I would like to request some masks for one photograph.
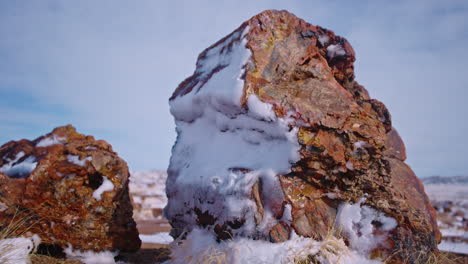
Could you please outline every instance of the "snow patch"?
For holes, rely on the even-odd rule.
[[[1,202],[0,203],[0,212],[2,212],[8,209],[9,207],[5,204]]]
[[[170,110],[172,115],[178,120],[189,122],[203,115],[205,105],[209,104],[216,110],[223,112],[229,112],[233,110],[240,110],[240,100],[242,96],[244,82],[242,78],[245,71],[244,67],[251,56],[251,52],[246,46],[247,41],[243,36],[248,32],[249,26],[242,32],[235,32],[221,44],[212,48],[206,52],[204,57],[197,62],[197,69],[195,74],[200,74],[197,85],[187,94],[179,96],[170,102]],[[206,78],[210,78],[207,82],[201,81]]]
[[[339,196],[335,193],[329,192],[328,193],[324,193],[324,196],[328,197],[330,199],[337,199],[338,197]]]
[[[367,142],[363,141],[358,141],[352,144],[358,149],[361,148],[369,147],[370,146]]]
[[[454,252],[457,253],[464,254],[468,254],[468,243],[458,242],[460,243],[455,242],[451,242],[443,240],[442,241],[438,246],[438,249],[442,251]]]
[[[169,171],[173,172],[167,181],[166,188],[168,195],[171,199],[165,209],[165,215],[170,219],[177,218],[190,227],[197,225],[197,216],[194,211],[187,213],[187,208],[198,208],[202,213],[207,212],[217,220],[217,224],[245,219],[244,225],[235,231],[235,235],[248,235],[261,230],[256,230],[255,218],[256,204],[251,198],[252,186],[259,181],[269,188],[267,201],[276,201],[284,198],[276,175],[289,173],[291,164],[299,160],[299,146],[297,138],[297,128],[291,128],[289,124],[293,122],[292,113],[283,118],[277,118],[271,105],[260,101],[256,95],[249,96],[247,103],[249,109],[242,108],[241,101],[244,84],[243,75],[245,66],[251,55],[243,36],[248,28],[242,33],[236,32],[219,45],[212,48],[199,60],[196,73],[207,74],[220,66],[224,67],[212,75],[205,83],[200,81],[189,93],[175,98],[170,101],[171,112],[175,119],[178,135],[177,142],[173,149]],[[263,221],[260,225],[265,231],[275,223],[267,204]]]
[[[5,159],[9,162],[0,167],[0,172],[4,173],[8,176],[14,178],[27,178],[35,168],[36,168],[37,164],[35,157],[33,156],[28,157],[22,161],[23,162],[18,163],[19,160],[24,157],[25,153],[22,151],[18,153],[17,153],[14,159],[13,160],[9,159]]]
[[[336,221],[337,225],[344,233],[346,238],[349,240],[350,248],[364,255],[368,255],[372,250],[380,245],[385,241],[386,237],[385,231],[389,231],[393,229],[397,226],[396,220],[383,214],[368,206],[360,206],[365,200],[364,198],[353,204],[344,202],[339,206]]]
[[[340,56],[342,56],[346,55],[346,52],[340,44],[333,44],[327,47],[327,53],[328,57],[332,58]]]
[[[329,36],[327,35],[320,35],[318,38],[318,40],[322,46],[324,46],[328,43],[329,39]]]
[[[333,237],[329,237],[320,242],[309,238],[301,237],[292,232],[290,240],[280,243],[272,243],[261,240],[253,240],[245,238],[236,238],[218,243],[213,235],[205,230],[201,229],[194,229],[185,240],[172,244],[171,253],[171,260],[168,261],[169,264],[202,263],[222,263],[241,264],[245,263],[260,264],[266,263],[279,264],[287,264],[306,259],[309,255],[313,255],[320,263],[349,264],[374,264],[382,262],[375,260],[370,260],[349,249],[345,244],[343,240]]]
[[[87,157],[82,160],[80,160],[80,156],[74,155],[67,155],[67,160],[72,163],[79,166],[84,166],[86,163],[86,161],[91,161],[92,159],[92,157]]]
[[[47,147],[53,145],[59,144],[63,144],[66,138],[62,137],[58,137],[57,135],[53,135],[52,137],[47,137],[43,139],[36,144],[36,147]]]
[[[273,121],[277,118],[273,110],[273,106],[271,104],[265,103],[259,100],[259,99],[256,95],[252,94],[253,95],[250,95],[247,101],[247,105],[249,110],[249,113],[256,117],[269,121]]]
[[[38,235],[34,235],[29,238],[24,238],[20,237],[16,238],[0,239],[0,263],[5,264],[30,264],[29,255],[35,252],[40,243],[41,239]]]
[[[97,200],[101,200],[103,192],[110,191],[114,189],[114,184],[105,176],[103,176],[103,181],[99,188],[94,191],[93,193],[93,197]]]
[[[115,263],[114,257],[118,255],[118,252],[102,251],[101,252],[87,251],[73,250],[72,246],[69,244],[67,248],[64,249],[64,253],[66,254],[68,259],[77,260],[82,262],[86,264],[115,264],[116,262]]]
[[[149,235],[143,234],[138,235],[143,243],[162,244],[170,244],[170,243],[175,240],[166,232],[160,232],[162,233],[157,233]]]

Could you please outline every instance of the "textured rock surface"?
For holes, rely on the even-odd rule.
[[[177,236],[197,226],[210,228],[223,240],[237,235],[280,242],[288,239],[291,228],[299,235],[321,239],[332,228],[341,205],[345,203],[357,204],[364,197],[362,204],[396,220],[397,226],[389,230],[382,230],[380,221],[373,221],[373,235],[383,237],[370,252],[371,257],[390,257],[396,262],[404,260],[411,264],[422,252],[435,251],[440,238],[434,211],[424,191],[424,187],[404,161],[406,157],[405,148],[401,139],[391,123],[390,113],[382,103],[369,97],[368,92],[355,81],[353,66],[356,56],[348,41],[319,26],[313,26],[285,11],[265,11],[244,23],[235,31],[200,54],[195,73],[180,84],[170,99],[172,112],[176,120],[178,136],[168,173],[167,190],[169,203],[164,212],[174,228],[172,235]],[[190,143],[187,127],[197,123],[212,107],[218,116],[211,120],[219,129],[219,133],[226,135],[242,128],[233,128],[240,119],[253,116],[250,101],[254,94],[264,105],[270,105],[278,120],[286,120],[290,131],[295,132],[300,157],[291,161],[289,172],[274,176],[281,185],[282,195],[272,195],[276,189],[259,177],[252,187],[249,199],[256,204],[247,208],[255,212],[242,212],[235,215],[228,210],[231,202],[220,194],[234,196],[233,192],[221,193],[218,175],[198,175],[191,161],[204,152],[191,154],[194,150]],[[212,91],[208,96],[202,97],[212,86],[212,80],[226,71],[235,60],[231,58],[240,45],[245,44],[251,55],[241,69],[242,88],[239,103],[216,99],[218,94]],[[246,177],[259,168],[240,165],[233,161],[230,171],[235,179]],[[197,186],[189,178],[206,177],[213,181],[206,181],[205,186]],[[218,146],[219,157],[231,151],[230,147]],[[275,118],[263,116],[256,121],[271,124]],[[192,136],[201,141],[213,135],[200,133]],[[220,91],[231,84],[217,82]],[[256,228],[243,228],[255,219]],[[191,107],[194,113],[179,111],[184,107]],[[262,137],[270,131],[254,129]],[[189,207],[184,211],[177,205],[182,202]],[[217,164],[218,158],[212,155],[212,164]],[[224,209],[224,215],[219,213],[214,208]],[[263,141],[253,143],[260,149]],[[209,105],[204,110],[198,111],[201,105]],[[200,188],[200,193],[193,192],[193,188]],[[258,153],[258,159],[263,159],[263,153]],[[207,153],[211,146],[205,145]],[[359,237],[358,225],[355,231]]]
[[[51,133],[32,141],[26,140],[12,141],[0,147],[0,226],[6,226],[15,215],[28,220],[19,227],[18,233],[27,232],[39,234],[44,245],[66,247],[69,243],[74,249],[99,251],[108,250],[137,251],[141,245],[135,223],[132,217],[132,207],[129,200],[128,183],[129,174],[127,165],[112,149],[111,145],[102,140],[96,140],[91,136],[80,135],[72,126],[58,127]]]

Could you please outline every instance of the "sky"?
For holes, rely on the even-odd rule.
[[[131,171],[167,168],[172,146],[175,141],[175,125],[169,110],[168,99],[178,84],[193,73],[197,56],[203,50],[238,27],[245,20],[266,9],[286,9],[312,24],[322,26],[349,40],[358,55],[355,66],[356,80],[367,88],[372,97],[384,102],[392,115],[393,122],[406,144],[409,164],[419,177],[468,175],[468,141],[465,136],[468,126],[468,86],[463,78],[468,76],[468,1],[461,0],[381,1],[377,0],[361,1],[265,0],[207,1],[136,1],[88,0],[74,1],[45,0],[41,1],[0,1],[0,145],[11,140],[32,139],[49,132],[56,126],[72,124],[82,133],[106,140],[128,163]]]

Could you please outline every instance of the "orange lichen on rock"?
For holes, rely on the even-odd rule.
[[[96,140],[91,136],[85,136],[76,132],[75,128],[70,125],[56,128],[52,132],[33,141],[26,140],[12,141],[0,147],[0,203],[6,205],[4,210],[0,210],[0,229],[10,223],[14,217],[24,217],[26,221],[15,233],[31,232],[40,236],[44,245],[65,248],[70,244],[74,249],[99,251],[108,250],[137,251],[141,243],[132,214],[132,207],[130,203],[128,188],[129,173],[127,165],[112,149],[111,145],[102,140]]]

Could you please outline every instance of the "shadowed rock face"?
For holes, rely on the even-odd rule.
[[[17,233],[31,232],[40,235],[42,242],[52,248],[58,246],[64,248],[69,244],[75,249],[100,251],[109,250],[137,251],[141,244],[132,214],[132,207],[129,200],[128,185],[129,174],[127,165],[112,149],[111,145],[102,140],[97,141],[91,136],[85,136],[76,132],[73,126],[57,127],[52,132],[33,141],[26,140],[12,141],[0,147],[0,206],[0,229],[8,225],[13,220],[22,219],[26,221],[18,228]]]
[[[366,90],[355,81],[353,66],[356,55],[347,40],[319,26],[313,26],[285,11],[265,11],[245,22],[232,33],[200,54],[195,73],[180,84],[170,99],[174,106],[178,99],[203,91],[205,85],[227,66],[221,59],[206,72],[205,61],[217,51],[221,57],[244,38],[251,55],[243,67],[243,87],[238,109],[223,112],[223,108],[216,105],[218,113],[227,113],[232,120],[249,112],[248,100],[251,95],[257,96],[260,101],[271,105],[276,117],[293,119],[288,124],[291,130],[296,129],[300,158],[292,163],[289,172],[276,177],[280,184],[283,195],[281,199],[272,200],[268,190],[260,179],[253,185],[250,199],[256,203],[253,208],[258,232],[241,234],[236,231],[248,220],[248,213],[237,219],[222,220],[215,212],[199,209],[205,205],[202,197],[198,203],[184,212],[176,211],[176,204],[183,198],[180,193],[189,188],[178,183],[184,169],[176,164],[173,159],[169,168],[167,191],[169,202],[165,212],[174,228],[172,235],[180,235],[183,230],[191,230],[194,226],[211,227],[220,240],[238,235],[267,239],[276,242],[287,240],[292,229],[299,235],[321,239],[333,227],[341,203],[358,203],[359,199],[366,198],[362,204],[396,220],[397,226],[389,230],[378,230],[382,223],[373,222],[375,235],[383,235],[384,239],[369,254],[373,257],[390,257],[396,262],[406,261],[411,264],[423,252],[435,251],[440,238],[434,211],[419,180],[405,163],[406,156],[404,144],[391,123],[391,116],[383,103],[371,98]],[[179,137],[173,151],[173,156],[179,154],[177,148],[183,134],[185,125],[195,121],[173,113],[178,124]],[[267,210],[277,222],[267,232],[259,231],[261,222]],[[291,220],[284,220],[285,208],[290,208]],[[230,150],[219,146],[219,156]],[[235,168],[244,173],[250,172],[252,168]],[[213,203],[207,194],[205,203]],[[193,105],[200,104],[200,100],[193,100]],[[210,188],[198,187],[205,191]]]

